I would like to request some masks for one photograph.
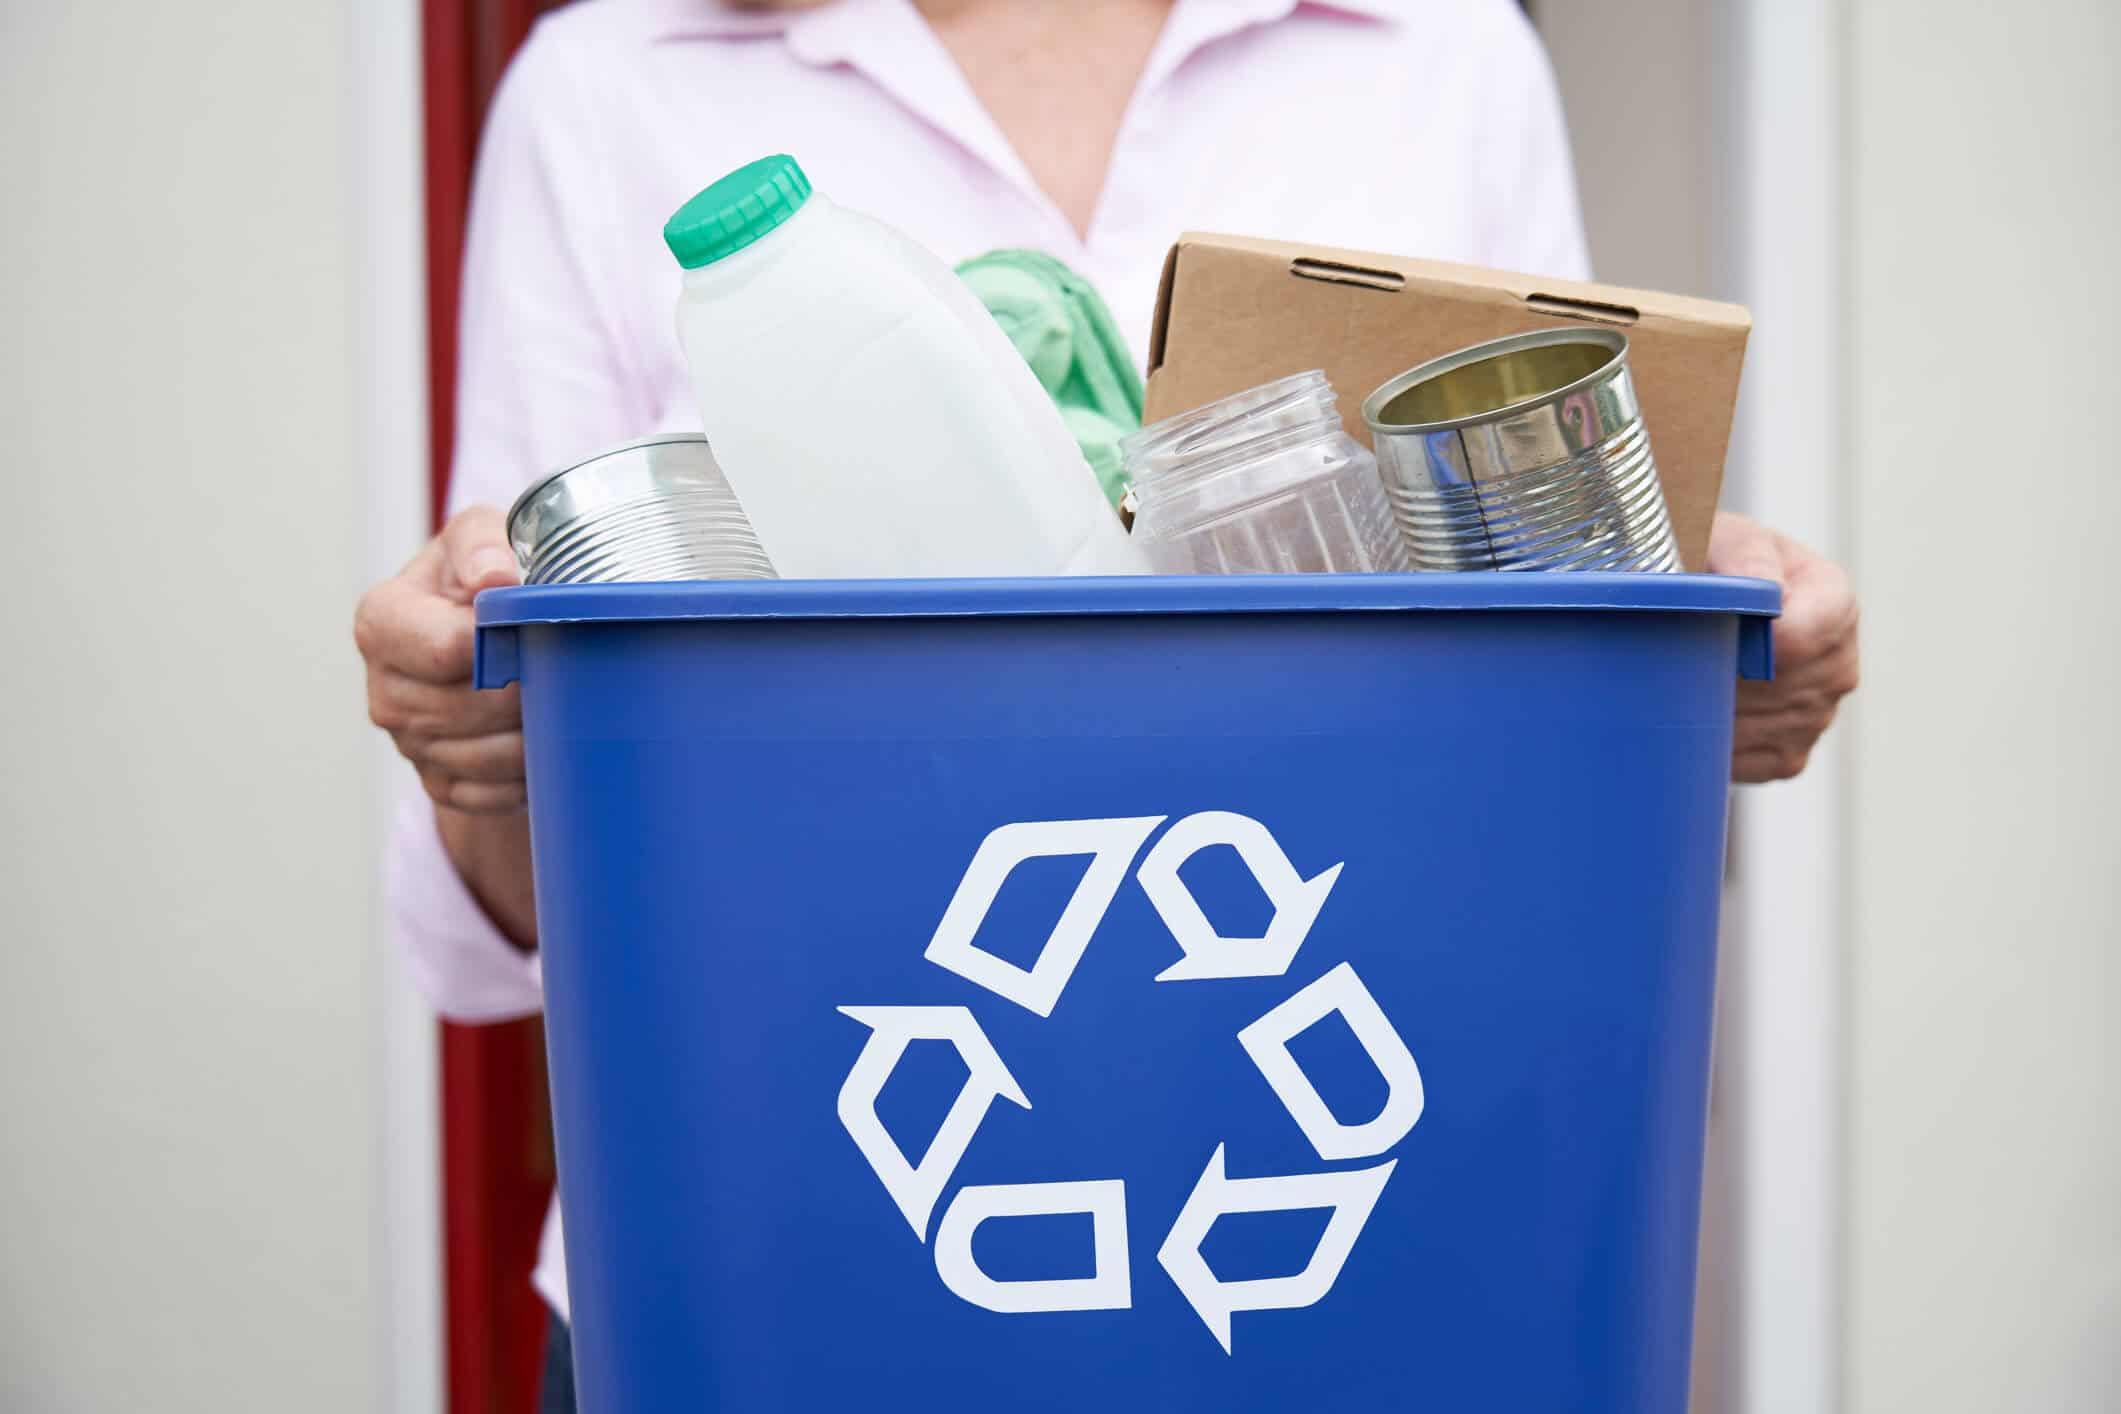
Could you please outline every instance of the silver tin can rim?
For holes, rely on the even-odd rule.
[[[1626,363],[1629,346],[1626,336],[1614,330],[1561,327],[1502,337],[1478,343],[1418,365],[1384,382],[1363,401],[1362,414],[1373,435],[1416,436],[1463,429],[1511,418],[1551,404],[1558,404],[1612,376],[1616,366]],[[1387,422],[1380,416],[1393,400],[1413,387],[1471,365],[1531,349],[1576,343],[1598,344],[1612,355],[1597,367],[1566,384],[1499,407],[1452,418],[1419,423]]]
[[[693,443],[708,446],[708,439],[700,432],[668,432],[643,437],[608,447],[540,476],[521,492],[512,504],[504,521],[505,534],[521,556],[524,551],[520,533],[522,520],[528,510],[556,483],[585,468],[623,454],[658,446]]]

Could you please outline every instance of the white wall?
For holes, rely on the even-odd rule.
[[[1530,7],[1556,73],[1571,131],[1579,187],[1596,277],[1606,283],[1720,298],[1734,298],[1719,266],[1713,205],[1719,189],[1714,101],[1716,37],[1707,5],[1695,0],[1539,0]]]
[[[0,1232],[0,1408],[12,1411],[364,1411],[385,1407],[389,1279],[382,1170],[381,962],[373,946],[373,772],[348,624],[370,532],[356,363],[358,245],[347,10],[325,0],[220,0],[213,5],[9,3],[0,8],[0,424],[6,434],[4,558],[10,604],[0,630]]]
[[[2121,444],[2107,428],[2106,349],[2121,321],[2114,232],[2121,229],[2121,7],[2099,0],[2001,7],[1972,0],[1547,1],[1537,6],[1571,111],[1595,256],[1605,277],[1671,287],[1705,269],[1708,289],[1752,303],[1757,322],[1731,494],[1846,558],[1866,600],[1866,688],[1804,785],[1747,793],[1735,901],[1750,933],[1726,960],[1743,1002],[1718,1047],[1745,1106],[1737,1279],[1721,1311],[1736,1339],[1709,1342],[1707,1409],[1776,1414],[2121,1410],[2121,875],[2117,875],[2121,616],[2108,567],[2121,499]],[[1698,268],[1704,194],[1733,239]],[[1710,91],[1678,65],[1702,50]]]
[[[1847,1389],[1851,1414],[2121,1410],[2121,747],[2121,596],[2114,590],[2121,463],[2112,389],[2121,292],[2115,257],[2121,222],[2121,8],[2106,0],[1998,6],[1983,0],[1870,0],[1854,9],[1849,34],[1849,464],[1854,470],[1854,548],[1867,593],[1866,682],[1853,722],[1854,814]]]

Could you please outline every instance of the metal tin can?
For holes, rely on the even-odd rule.
[[[521,494],[507,516],[508,535],[528,584],[721,579],[769,579],[777,577],[733,492],[715,462],[705,438],[697,434],[665,434],[628,443],[543,477]]]
[[[1384,484],[1416,570],[1576,570],[1675,572],[1682,566],[1627,363],[1627,340],[1615,331],[1562,328],[1497,339],[1425,363],[1384,383],[1363,402]]]

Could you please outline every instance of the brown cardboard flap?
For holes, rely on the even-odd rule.
[[[1238,237],[1188,233],[1167,258],[1151,340],[1145,414],[1153,422],[1287,374],[1322,368],[1340,397],[1340,411],[1351,434],[1369,443],[1359,406],[1370,391],[1401,371],[1474,343],[1530,330],[1584,323],[1624,329],[1630,342],[1629,360],[1683,559],[1689,569],[1701,569],[1720,486],[1750,318],[1742,307],[1689,297],[1391,256]]]

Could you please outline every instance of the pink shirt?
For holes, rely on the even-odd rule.
[[[1129,104],[1087,238],[1080,237],[1036,184],[909,0],[850,0],[788,12],[744,14],[701,0],[590,0],[543,19],[499,88],[476,169],[465,261],[456,453],[450,506],[507,505],[534,476],[648,432],[699,426],[672,320],[680,272],[660,241],[663,222],[681,202],[719,174],[766,152],[794,153],[819,189],[912,235],[952,262],[997,247],[1041,247],[1088,276],[1102,291],[1140,358],[1164,255],[1181,230],[1214,230],[1588,278],[1588,265],[1558,95],[1543,52],[1514,0],[1178,0]],[[393,846],[392,909],[418,982],[444,1015],[471,1021],[520,1017],[541,1007],[538,965],[495,931],[446,860],[424,799],[406,803]],[[536,1284],[558,1311],[566,1311],[556,1217],[548,1223]]]

